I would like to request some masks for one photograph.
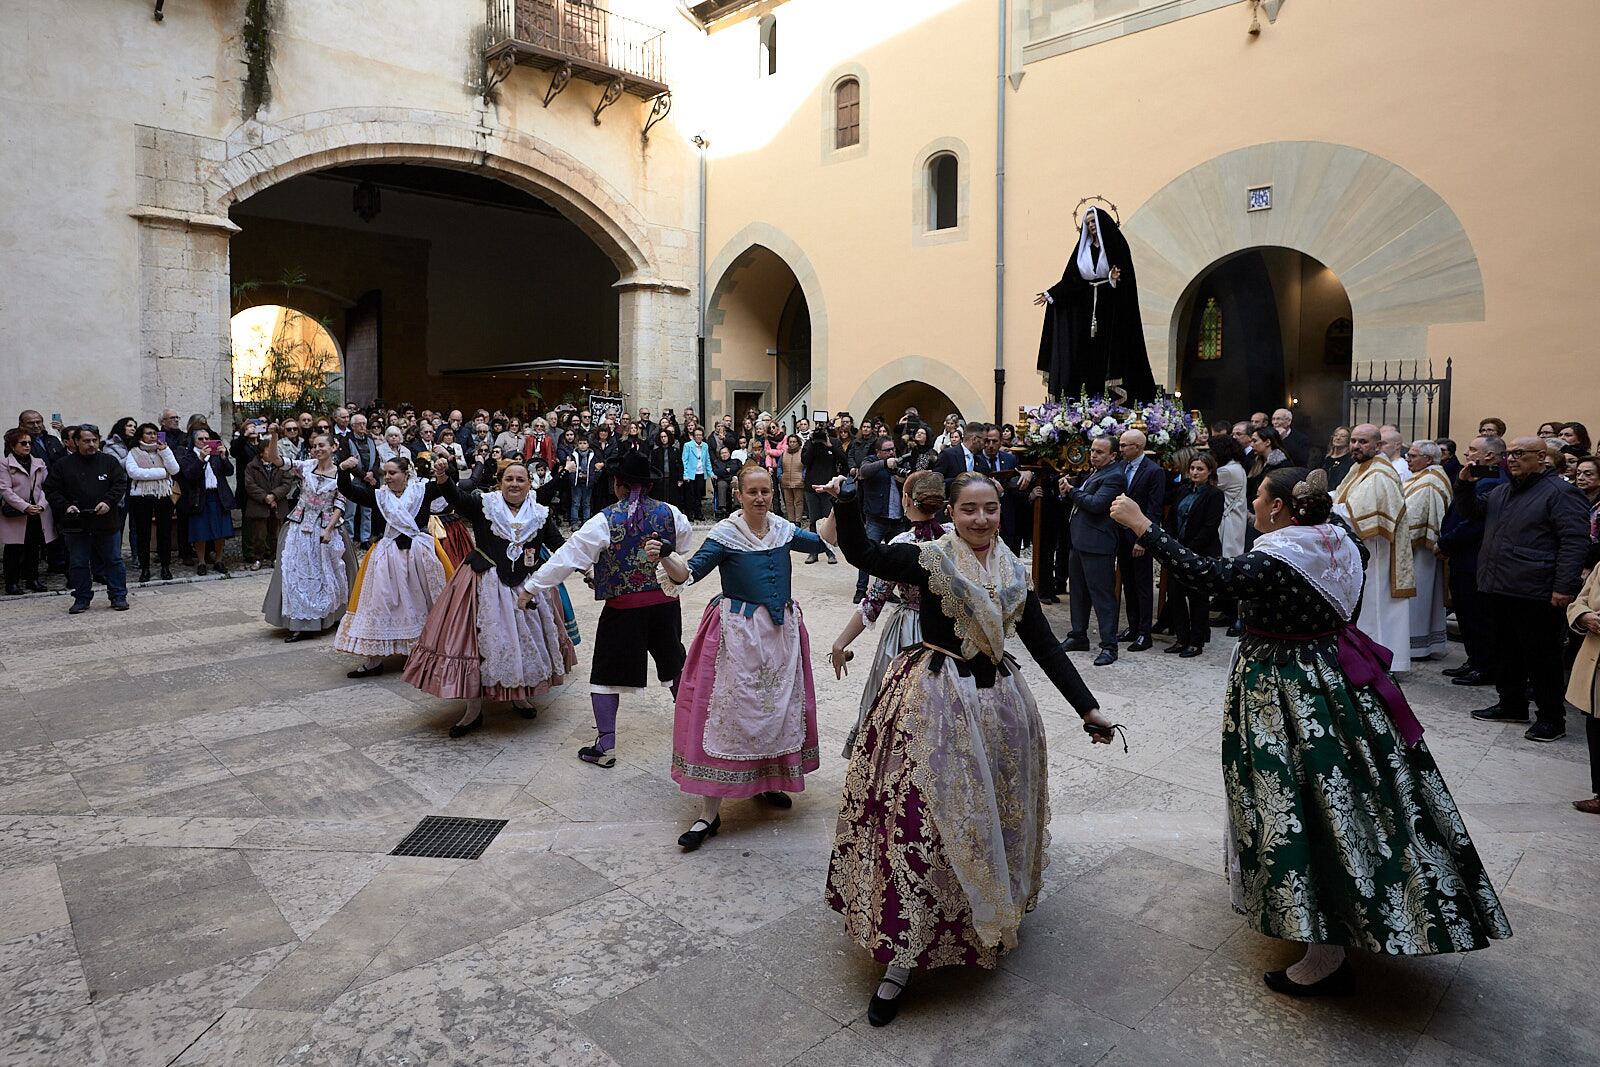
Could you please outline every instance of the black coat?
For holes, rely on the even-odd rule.
[[[1576,596],[1582,584],[1581,568],[1589,548],[1588,503],[1582,492],[1554,473],[1542,472],[1521,480],[1509,479],[1480,499],[1476,494],[1462,494],[1463,512],[1467,517],[1483,516],[1486,524],[1478,564],[1478,589],[1483,592],[1548,602],[1553,592]]]
[[[1288,458],[1291,465],[1298,467],[1308,467],[1311,450],[1311,443],[1308,435],[1291,427],[1289,431],[1281,436],[1281,449]]]
[[[963,446],[950,446],[942,450],[932,468],[945,478],[947,493],[953,479],[963,473],[967,472],[966,454]],[[982,456],[981,449],[973,450],[973,470],[978,470]]]
[[[129,479],[123,465],[115,456],[100,451],[88,457],[64,451],[48,465],[43,487],[45,496],[53,511],[57,529],[67,532],[114,532],[122,521],[116,504],[125,497]],[[103,502],[110,505],[106,515],[94,515],[95,506]],[[78,514],[67,515],[69,505],[79,508]]]
[[[844,453],[831,441],[825,438],[821,440],[809,440],[803,445],[801,454],[803,473],[806,486],[827,484],[835,476],[840,473],[845,461]]]
[[[1222,553],[1220,530],[1226,495],[1216,486],[1211,484],[1196,486],[1190,482],[1190,488],[1179,497],[1179,505],[1188,497],[1196,497],[1186,513],[1178,511],[1174,529],[1181,544],[1197,554],[1210,557],[1220,557]]]
[[[1166,485],[1166,471],[1153,459],[1147,456],[1140,460],[1136,471],[1129,473],[1129,464],[1123,460],[1121,465],[1126,486],[1124,491],[1140,508],[1147,517],[1155,518],[1161,515]],[[1121,528],[1119,536],[1124,548],[1130,550],[1135,541],[1131,531]]]
[[[190,448],[177,457],[180,469],[177,479],[182,491],[178,504],[178,514],[188,516],[199,514],[203,506],[205,487],[205,464],[209,463],[213,472],[216,476],[218,499],[223,510],[229,513],[235,506],[235,493],[226,478],[234,473],[234,466],[225,454],[212,455],[203,460]]]

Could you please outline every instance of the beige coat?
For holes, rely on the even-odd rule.
[[[1600,612],[1600,566],[1592,570],[1575,600],[1567,609],[1568,622],[1585,635],[1572,668],[1566,699],[1587,715],[1600,715],[1600,636],[1577,626],[1578,619],[1587,612]]]

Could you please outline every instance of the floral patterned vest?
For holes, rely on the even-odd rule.
[[[645,559],[645,544],[650,538],[661,537],[671,546],[676,540],[676,524],[670,506],[646,497],[639,501],[645,515],[637,530],[627,528],[627,502],[620,501],[604,509],[610,532],[611,550],[602,553],[594,566],[593,575],[596,600],[607,600],[628,594],[659,590],[660,586],[655,577],[655,567]]]

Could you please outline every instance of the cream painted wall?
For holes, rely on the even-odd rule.
[[[1455,432],[1491,411],[1520,426],[1553,415],[1600,420],[1600,389],[1573,394],[1566,411],[1549,411],[1548,382],[1581,380],[1594,367],[1586,298],[1600,271],[1600,219],[1589,204],[1600,150],[1586,131],[1600,99],[1586,44],[1600,36],[1600,7],[1541,0],[1510,10],[1494,0],[1342,0],[1338,4],[1290,2],[1256,39],[1247,36],[1248,8],[1239,3],[1019,67],[1020,87],[1010,93],[1005,308],[1006,412],[1041,395],[1034,367],[1040,318],[1029,299],[1059,276],[1072,235],[1072,208],[1081,195],[1104,194],[1129,218],[1156,192],[1199,164],[1241,147],[1273,141],[1311,141],[1353,146],[1403,167],[1439,195],[1460,220],[1482,270],[1484,320],[1429,328],[1424,351],[1438,363],[1455,358]],[[792,0],[773,9],[780,23],[780,72],[772,79],[754,77],[755,27],[746,21],[709,36],[705,70],[722,95],[703,122],[711,141],[710,256],[750,223],[768,223],[805,250],[828,302],[829,351],[818,357],[816,405],[845,406],[876,369],[913,354],[950,366],[985,401],[980,416],[992,411],[995,17],[992,0],[937,3]],[[918,151],[941,136],[959,138],[969,148],[970,214],[965,240],[916,248],[909,228]],[[818,146],[831,74],[848,66],[865,72],[867,151],[832,164]]]

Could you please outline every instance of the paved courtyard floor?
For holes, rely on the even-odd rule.
[[[1595,907],[1600,821],[1570,809],[1589,781],[1580,730],[1548,747],[1466,715],[1493,691],[1452,688],[1427,664],[1404,683],[1506,904],[1516,936],[1476,954],[1419,960],[1357,958],[1361,994],[1338,1002],[1296,1003],[1269,994],[1258,976],[1295,953],[1248,930],[1230,910],[1220,868],[1219,708],[1229,641],[1195,660],[1145,653],[1100,670],[1075,657],[1107,709],[1128,727],[1131,749],[1090,747],[1070,711],[1029,665],[1049,731],[1053,825],[1046,894],[998,971],[947,970],[916,978],[899,1021],[876,1031],[863,1018],[876,971],[820,899],[845,763],[837,755],[859,701],[859,676],[836,682],[820,659],[850,611],[851,571],[822,564],[795,568],[816,656],[824,764],[789,813],[730,802],[721,835],[687,856],[674,843],[698,809],[669,779],[671,705],[664,689],[623,703],[621,764],[608,772],[579,763],[572,753],[591,737],[585,641],[579,672],[529,723],[497,707],[486,729],[459,741],[445,735],[460,709],[410,690],[395,673],[354,684],[329,639],[286,646],[259,619],[265,573],[133,593],[133,611],[68,617],[63,596],[4,602],[0,617],[0,1063],[36,1065],[857,1064],[1600,1064],[1600,912]],[[388,855],[421,816],[440,813],[510,820],[480,861],[441,861]],[[598,612],[572,582],[585,639]],[[708,593],[686,597],[686,630],[692,631]]]

